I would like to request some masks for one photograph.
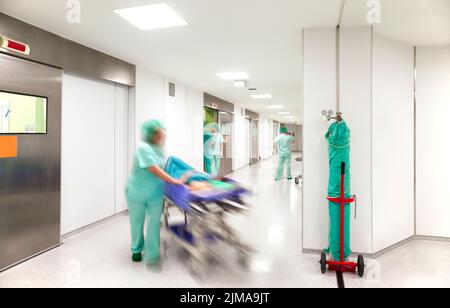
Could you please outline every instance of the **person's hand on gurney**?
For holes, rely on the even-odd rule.
[[[192,170],[193,171],[189,171],[185,173],[180,177],[180,181],[186,184],[188,184],[191,177],[195,175],[196,173],[196,172]]]
[[[200,174],[204,175],[194,170],[190,170],[182,175],[180,179],[189,189],[191,191],[200,191],[212,189],[212,185],[206,180],[211,178],[209,175],[202,180],[197,179],[192,181],[191,181],[193,177],[197,176]]]
[[[157,166],[154,166],[149,168],[149,171],[159,178],[163,181],[170,184],[175,185],[184,185],[184,183],[182,180],[174,179],[163,170]]]
[[[188,184],[188,188],[192,191],[200,191],[209,190],[213,188],[211,184],[209,182],[201,181],[203,182],[197,181],[195,181]]]

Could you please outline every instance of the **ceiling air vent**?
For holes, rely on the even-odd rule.
[[[176,97],[176,85],[174,83],[170,82],[169,85],[169,96],[172,97]]]

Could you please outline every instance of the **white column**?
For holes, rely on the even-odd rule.
[[[370,27],[341,28],[340,73],[340,98],[341,112],[351,131],[351,162],[352,192],[358,196],[357,219],[354,218],[354,205],[351,220],[352,251],[363,253],[375,253],[414,235],[414,170],[413,166],[414,150],[414,105],[413,72],[414,62],[412,46],[374,36]],[[335,95],[336,51],[335,29],[305,30],[304,41],[304,60],[305,104],[304,127],[304,249],[322,249],[328,245],[328,220],[327,203],[325,199],[328,182],[328,161],[327,144],[324,137],[328,124],[320,114],[321,110],[336,109]]]
[[[373,44],[373,151],[373,250],[377,252],[393,245],[414,235],[414,48],[410,45],[374,35]]]
[[[450,45],[441,47],[417,47],[417,54],[417,143],[417,221],[417,234],[425,236],[450,237],[450,208],[448,198],[450,187],[450,154],[449,131],[450,97]]]
[[[340,75],[340,89],[341,111],[345,120],[351,131],[351,152],[350,156],[351,164],[351,183],[352,193],[357,194],[357,219],[354,215],[355,204],[352,205],[351,226],[351,247],[354,252],[369,253],[373,251],[372,244],[372,127],[372,99],[371,95],[372,69],[371,63],[372,51],[372,31],[370,27],[359,27],[357,28],[341,28]]]

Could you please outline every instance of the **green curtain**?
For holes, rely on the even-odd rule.
[[[346,165],[345,188],[345,197],[349,199],[351,195],[350,180],[350,130],[344,121],[332,123],[326,135],[329,146],[329,176],[328,197],[339,197],[341,184],[341,165],[344,161]],[[340,219],[341,215],[340,210],[340,205],[329,201],[330,230],[329,228],[329,251],[334,260],[340,260]],[[345,260],[351,255],[350,242],[350,219],[351,211],[350,204],[345,204],[345,233],[344,242],[345,250]]]

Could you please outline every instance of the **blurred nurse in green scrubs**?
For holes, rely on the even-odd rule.
[[[284,169],[286,166],[288,180],[292,180],[291,163],[292,150],[291,149],[294,142],[295,138],[290,135],[286,127],[281,127],[280,131],[280,135],[275,139],[274,143],[278,150],[279,155],[279,159],[277,171],[276,176],[276,181],[280,181],[283,177]]]
[[[220,172],[221,161],[223,157],[225,139],[224,138],[220,131],[219,125],[216,123],[210,123],[204,127],[205,132],[204,153],[205,168],[205,172],[214,176],[218,176]]]
[[[166,137],[165,129],[161,122],[154,120],[150,120],[144,124],[142,129],[143,141],[139,146],[135,155],[133,169],[126,188],[126,195],[128,204],[131,228],[132,248],[132,260],[135,262],[141,262],[143,252],[145,262],[151,265],[158,265],[160,261],[160,226],[163,209],[163,182],[182,185],[182,182],[171,177],[164,171],[165,159],[163,148]],[[146,221],[147,225],[146,237],[144,235],[144,230]]]
[[[212,135],[211,142],[212,162],[211,173],[214,176],[218,176],[220,172],[221,161],[223,157],[223,145],[225,142],[223,135],[221,134],[220,133],[218,128],[213,128],[211,131]]]

